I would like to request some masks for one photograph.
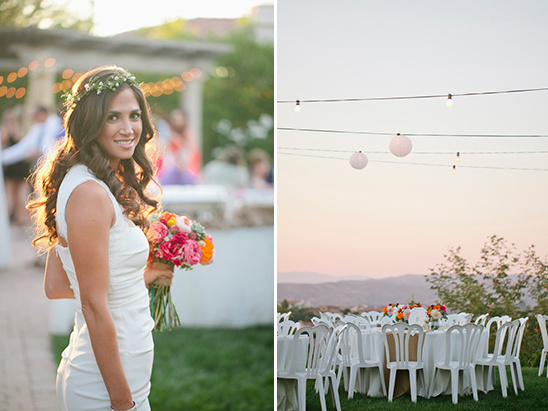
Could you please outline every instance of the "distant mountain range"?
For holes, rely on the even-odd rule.
[[[277,280],[278,284],[283,283],[306,284],[315,284],[328,282],[351,281],[357,281],[366,280],[370,277],[358,276],[351,276],[337,277],[326,274],[317,273],[315,272],[286,272],[284,273],[278,273]]]
[[[369,306],[384,306],[389,303],[406,303],[413,299],[426,305],[434,303],[437,298],[426,281],[424,275],[408,275],[378,279],[363,277],[335,277],[324,274],[312,273],[278,273],[277,297],[278,303],[285,299],[292,303],[301,302],[308,306],[331,305],[342,307]]]

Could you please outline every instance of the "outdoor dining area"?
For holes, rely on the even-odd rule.
[[[289,319],[290,313],[278,313],[277,332],[277,411],[306,410],[307,381],[312,379],[323,411],[327,410],[326,397],[329,392],[335,409],[341,410],[339,393],[346,395],[351,402],[356,392],[369,397],[386,398],[389,403],[396,397],[407,396],[415,403],[418,397],[429,398],[450,395],[453,404],[457,404],[460,396],[471,396],[476,401],[480,400],[477,393],[493,391],[498,378],[501,396],[507,399],[511,383],[514,394],[525,390],[520,362],[520,349],[529,317],[513,319],[508,316],[475,315],[467,313],[448,314],[442,304],[428,306],[390,304],[380,312],[374,311],[343,315],[338,313],[322,312],[307,325]],[[536,318],[544,341],[544,347],[539,372],[541,376],[548,347],[546,321],[548,317],[538,314]],[[511,378],[506,377],[509,369]]]

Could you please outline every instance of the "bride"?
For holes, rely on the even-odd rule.
[[[103,66],[85,73],[73,87],[67,98],[64,122],[66,137],[40,166],[33,177],[37,198],[29,203],[28,207],[32,212],[37,234],[32,244],[48,253],[44,279],[44,288],[48,298],[75,298],[75,322],[68,347],[64,350],[57,374],[57,393],[61,409],[65,411],[88,410],[151,410],[148,400],[153,359],[152,320],[150,314],[147,287],[161,276],[172,277],[171,271],[146,265],[149,249],[147,240],[142,230],[147,228],[147,215],[156,209],[157,201],[147,195],[146,188],[152,181],[153,168],[144,148],[154,136],[155,131],[151,121],[150,111],[142,91],[131,74],[117,66]]]

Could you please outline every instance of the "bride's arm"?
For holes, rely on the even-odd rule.
[[[54,247],[52,247],[48,252],[44,275],[44,288],[47,298],[52,299],[71,298],[75,298],[73,290],[70,287],[70,283],[61,261]]]
[[[75,188],[68,201],[65,216],[67,223],[67,238],[78,282],[83,314],[85,318],[93,351],[111,401],[111,408],[119,410],[127,410],[133,406],[132,394],[122,367],[115,326],[108,304],[108,294],[110,281],[109,258],[109,231],[115,220],[114,208],[106,190],[95,181],[88,181]]]

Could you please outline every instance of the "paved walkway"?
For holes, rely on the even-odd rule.
[[[23,228],[11,226],[11,239],[13,262],[11,267],[0,271],[0,411],[58,411],[55,389],[56,365],[53,360],[48,329],[49,317],[49,302],[45,296],[42,285],[44,268],[35,266],[36,254],[30,243],[30,232],[25,232]]]

